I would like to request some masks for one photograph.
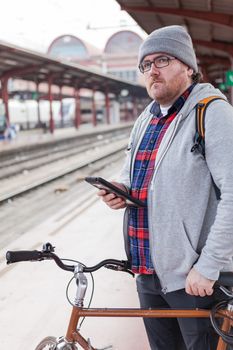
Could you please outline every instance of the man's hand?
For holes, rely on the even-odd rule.
[[[185,290],[187,294],[198,296],[202,297],[208,295],[212,295],[213,291],[213,286],[215,282],[215,281],[206,278],[193,268],[192,268],[189,273],[186,280]]]
[[[108,193],[104,190],[99,190],[97,194],[98,196],[102,197],[102,200],[112,209],[119,209],[124,208],[126,207],[126,203],[125,199],[117,196],[116,194],[112,193]],[[125,186],[119,183],[115,182],[111,182],[111,183],[119,188],[124,191],[126,190]]]

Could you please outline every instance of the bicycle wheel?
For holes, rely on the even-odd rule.
[[[233,329],[232,325],[233,319],[233,315],[232,310],[228,308],[229,300],[223,300],[218,303],[212,307],[210,317],[211,322],[213,327],[215,331],[222,339],[227,345],[228,346],[223,347],[223,349],[232,350],[233,348]]]
[[[56,350],[56,344],[57,346],[56,338],[51,336],[49,336],[45,338],[37,345],[38,346],[34,349],[37,350]]]

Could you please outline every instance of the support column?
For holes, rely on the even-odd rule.
[[[135,120],[138,116],[137,101],[138,100],[134,97],[133,96],[132,102],[133,106],[133,110],[132,113],[133,111],[132,119]]]
[[[129,120],[129,113],[127,105],[127,100],[125,100],[124,103],[124,118],[126,122]]]
[[[107,124],[110,124],[110,102],[108,88],[106,88],[105,95],[105,99],[106,115],[106,120]]]
[[[97,120],[96,111],[95,96],[95,89],[93,89],[92,100],[92,123],[94,127],[97,125]]]
[[[37,109],[37,115],[38,123],[38,127],[41,127],[42,125],[41,119],[40,108],[39,102],[40,102],[39,86],[39,84],[37,81],[36,86],[36,93]]]
[[[81,114],[80,97],[80,89],[76,87],[74,91],[75,103],[75,111],[74,124],[76,129],[78,129],[80,127],[81,121]]]
[[[54,133],[54,128],[55,128],[53,115],[52,102],[53,101],[52,94],[52,75],[50,75],[48,79],[48,90],[49,106],[50,115],[49,124],[49,129],[51,133]]]
[[[64,120],[63,105],[62,86],[60,86],[59,89],[59,93],[60,109],[61,123],[61,127],[64,127]]]
[[[8,102],[9,98],[7,86],[8,84],[8,77],[3,77],[1,78],[2,92],[2,98],[4,105],[5,109],[5,113],[7,126],[11,125],[10,124],[10,120],[9,111]]]

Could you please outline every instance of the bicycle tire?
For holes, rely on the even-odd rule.
[[[56,350],[56,347],[57,343],[56,338],[52,336],[49,336],[45,338],[39,343],[35,349],[36,350]]]

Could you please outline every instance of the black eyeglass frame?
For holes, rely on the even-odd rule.
[[[176,57],[160,56],[159,57],[155,57],[152,61],[146,60],[141,63],[140,63],[138,67],[141,73],[143,73],[147,72],[151,70],[152,64],[154,64],[156,68],[163,68],[169,65],[171,60],[176,60]],[[160,59],[163,58],[167,60],[168,61],[162,64],[158,65],[159,64],[155,62]],[[145,63],[149,64],[148,68],[144,69],[143,67],[143,63]]]

